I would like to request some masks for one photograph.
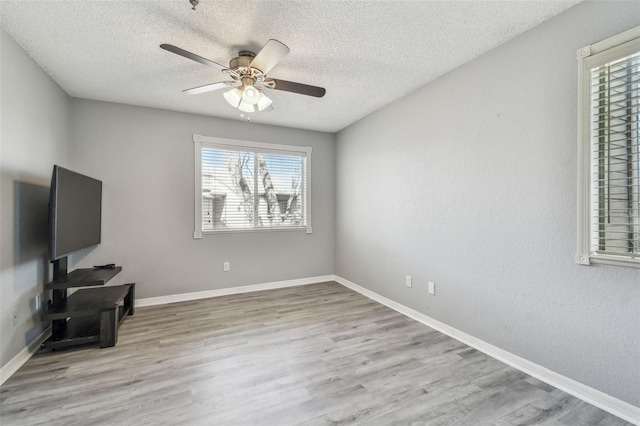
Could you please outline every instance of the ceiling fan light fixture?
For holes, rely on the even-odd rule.
[[[237,88],[235,88],[231,90],[224,93],[223,95],[229,104],[235,108],[238,108],[241,102],[243,97],[243,93]]]
[[[257,103],[258,110],[261,111],[268,107],[272,104],[272,100],[262,93],[261,92],[258,100]]]
[[[261,94],[257,88],[252,85],[249,85],[245,86],[242,92],[242,98],[243,102],[248,103],[252,105],[256,104],[259,100]]]
[[[248,113],[252,113],[258,111],[262,111],[270,105],[272,101],[251,84],[242,88],[234,88],[222,94],[229,104],[235,108],[237,108],[241,111]]]
[[[238,109],[244,112],[251,113],[256,111],[255,106],[254,104],[251,104],[244,101],[242,101],[238,107]]]

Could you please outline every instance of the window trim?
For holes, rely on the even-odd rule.
[[[590,94],[591,86],[591,70],[599,64],[603,64],[638,51],[640,47],[640,25],[627,31],[597,43],[583,47],[577,51],[577,58],[579,62],[578,77],[578,225],[577,233],[578,237],[577,254],[575,260],[578,264],[587,265],[594,263],[640,268],[640,258],[633,258],[620,255],[596,254],[591,251],[592,224],[590,214],[592,197],[591,192],[591,134],[590,130],[591,114],[591,98]]]
[[[244,232],[299,231],[304,229],[307,234],[312,234],[311,217],[311,161],[312,147],[269,143],[205,136],[193,133],[195,170],[194,176],[195,180],[195,198],[194,202],[195,210],[195,217],[193,239],[200,239],[206,234],[235,233]],[[304,188],[306,201],[305,208],[306,227],[290,227],[216,230],[208,231],[202,231],[202,146],[224,147],[230,150],[244,149],[249,148],[253,152],[257,151],[268,153],[297,153],[306,158],[305,173],[305,184]]]

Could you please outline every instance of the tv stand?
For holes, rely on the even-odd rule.
[[[108,281],[121,271],[121,266],[110,269],[96,269],[92,268],[80,269],[67,273],[67,257],[54,261],[54,279],[45,286],[45,290],[52,290],[52,299],[49,303],[47,312],[43,316],[43,320],[48,320],[52,322],[52,336],[42,344],[42,349],[57,349],[91,343],[100,343],[100,347],[116,346],[118,328],[127,316],[134,314],[135,304],[135,283],[113,286],[103,286]],[[67,288],[84,287],[68,295]]]

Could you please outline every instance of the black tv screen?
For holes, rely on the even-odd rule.
[[[99,244],[101,240],[101,216],[102,182],[95,179],[55,165],[53,171],[50,194],[49,247],[50,258],[53,262],[75,251],[88,247]]]

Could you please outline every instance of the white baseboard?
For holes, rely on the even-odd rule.
[[[336,276],[335,281],[355,291],[396,311],[428,326],[486,354],[529,375],[629,422],[640,425],[640,408],[618,399],[574,380],[518,356],[459,330],[358,285],[341,277]]]
[[[43,342],[51,335],[51,329],[49,326],[27,346],[24,348],[0,369],[0,386],[8,379],[23,365],[27,362],[40,347]]]
[[[136,307],[152,306],[156,305],[180,302],[237,294],[290,287],[313,284],[330,281],[335,281],[335,275],[321,276],[290,280],[227,288],[186,293],[155,297],[136,299],[135,304]]]

